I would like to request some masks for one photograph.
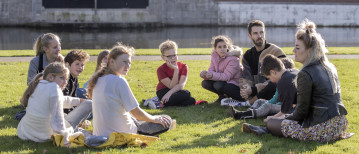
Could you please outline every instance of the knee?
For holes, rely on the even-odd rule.
[[[191,95],[190,91],[186,90],[180,90],[179,93],[181,97],[186,98],[190,97]]]
[[[216,90],[220,90],[224,89],[225,85],[229,85],[221,82],[215,82],[213,85],[213,86]]]
[[[208,89],[209,89],[209,88],[211,85],[209,81],[207,80],[203,80],[201,84],[203,88]]]
[[[226,94],[227,93],[231,91],[231,85],[229,84],[225,84],[223,88],[223,90]]]

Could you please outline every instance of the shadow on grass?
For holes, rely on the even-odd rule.
[[[0,108],[0,117],[2,117],[2,119],[0,125],[0,129],[7,128],[17,128],[19,121],[14,118],[16,113],[18,113],[23,110],[24,110],[24,108],[18,105],[16,106],[10,107]]]
[[[96,152],[100,152],[105,149],[101,149],[89,148],[85,147],[73,148],[57,147],[50,141],[41,143],[37,143],[32,141],[24,141],[20,139],[16,136],[0,136],[0,141],[6,141],[1,145],[0,146],[0,152],[19,153],[29,153],[27,152],[34,153],[41,153],[45,152],[50,153],[79,153]],[[120,147],[116,149],[124,149]]]
[[[247,151],[255,149],[255,153],[286,153],[295,152],[301,153],[315,150],[318,147],[322,145],[326,145],[326,143],[321,143],[309,141],[310,142],[303,142],[296,140],[288,138],[283,138],[272,136],[271,134],[267,134],[260,136],[253,134],[249,134],[242,132],[241,128],[243,121],[232,127],[228,127],[217,133],[203,136],[187,143],[176,146],[168,147],[168,149],[162,149],[163,152],[170,150],[177,152],[185,152],[182,150],[200,148],[204,149],[214,147],[227,148],[234,147],[238,147],[234,152],[238,153],[242,151],[242,150]],[[232,122],[229,119],[225,124]],[[333,144],[334,142],[327,144]],[[247,148],[241,148],[245,146]]]

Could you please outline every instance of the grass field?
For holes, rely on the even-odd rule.
[[[359,64],[359,60],[331,60],[337,67],[341,84],[342,96],[343,101],[349,113],[347,117],[349,121],[349,127],[348,131],[356,134],[349,139],[326,143],[306,142],[302,142],[287,138],[282,138],[274,137],[268,134],[261,136],[241,132],[241,123],[246,122],[258,125],[264,125],[263,119],[252,119],[244,121],[236,121],[231,118],[226,117],[227,107],[222,107],[218,104],[211,103],[216,99],[216,95],[201,88],[201,79],[199,76],[199,72],[208,68],[210,61],[206,60],[204,61],[182,61],[189,65],[189,79],[185,88],[188,89],[197,100],[206,100],[210,102],[209,104],[186,107],[170,107],[160,110],[154,110],[143,107],[142,99],[152,98],[155,94],[155,88],[157,83],[156,68],[163,63],[160,61],[133,61],[131,69],[127,77],[126,77],[137,99],[143,108],[151,114],[167,114],[176,119],[178,124],[176,129],[160,135],[161,140],[157,142],[153,142],[149,147],[143,149],[139,148],[125,147],[101,149],[83,148],[76,148],[72,149],[55,147],[51,142],[40,143],[36,143],[29,141],[22,141],[16,135],[16,130],[18,121],[14,119],[14,115],[23,109],[19,106],[19,99],[26,87],[27,70],[29,65],[29,62],[0,62],[0,130],[0,153],[42,153],[46,151],[49,153],[95,153],[99,152],[108,153],[117,153],[121,152],[132,153],[240,153],[244,152],[249,153],[357,153],[359,149],[358,143],[359,139],[359,115],[359,108],[357,104],[359,100],[357,96],[359,92],[359,73],[356,68]],[[86,66],[84,73],[79,78],[80,85],[82,86],[92,74],[95,66],[95,62],[89,62]],[[295,64],[300,67],[298,63]]]
[[[178,50],[178,54],[185,55],[209,55],[213,49],[209,48],[179,48]],[[35,56],[35,51],[31,50],[0,50],[0,57],[4,57],[23,56]],[[328,47],[329,53],[330,54],[359,54],[359,47]],[[160,55],[160,53],[158,49],[136,49],[136,55]],[[91,56],[97,55],[104,49],[84,49],[84,51],[88,52]],[[293,54],[292,49],[293,51],[293,47],[284,47],[282,48],[286,54]],[[61,53],[65,55],[71,50],[69,49],[63,49]],[[243,48],[244,53],[249,48]]]

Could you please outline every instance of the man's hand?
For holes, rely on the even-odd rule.
[[[243,85],[241,89],[240,88],[240,93],[241,97],[247,100],[248,100],[249,96],[252,94],[252,90],[250,86],[248,85]]]

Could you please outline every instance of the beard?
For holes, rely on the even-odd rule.
[[[252,40],[256,47],[257,46],[263,46],[264,44],[264,38],[261,38],[256,40],[252,39]]]

